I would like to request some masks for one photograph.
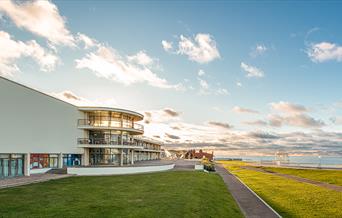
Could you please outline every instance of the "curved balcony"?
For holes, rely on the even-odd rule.
[[[123,141],[122,143],[117,141],[112,141],[104,139],[100,139],[82,138],[78,138],[77,143],[79,146],[80,147],[93,147],[91,148],[98,147],[107,147],[126,148],[136,148],[143,149],[143,146],[138,144],[139,143],[133,142]]]
[[[122,143],[117,141],[112,141],[102,138],[78,138],[77,143],[80,147],[89,147],[93,148],[98,147],[104,147],[123,148],[133,148],[145,151],[161,152],[160,146],[150,146],[140,141],[123,141]]]
[[[95,113],[102,112],[110,114],[120,114],[127,115],[133,118],[134,121],[139,121],[143,120],[144,116],[141,114],[137,112],[129,110],[117,108],[101,107],[93,107],[87,106],[89,107],[79,107],[79,110],[88,113]]]
[[[144,126],[140,124],[132,122],[123,122],[123,121],[119,119],[115,119],[111,118],[112,119],[103,119],[99,120],[85,119],[79,119],[78,122],[78,128],[87,129],[101,129],[120,130],[125,131],[137,134],[143,134],[144,132]]]

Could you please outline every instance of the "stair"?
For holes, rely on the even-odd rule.
[[[45,173],[47,174],[67,174],[67,169],[65,168],[58,168],[54,169],[50,169],[50,170]]]

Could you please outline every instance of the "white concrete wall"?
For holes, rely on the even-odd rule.
[[[83,154],[83,149],[77,148],[77,137],[83,137],[83,132],[77,128],[77,119],[84,117],[77,107],[41,93],[12,82],[0,77],[0,153],[76,153]]]
[[[171,165],[151,166],[130,167],[89,167],[75,168],[67,168],[67,174],[84,175],[112,175],[133,174],[139,173],[156,172],[169,170],[174,168],[174,164],[169,164]]]
[[[204,165],[198,164],[195,165],[195,170],[204,170]]]
[[[30,172],[31,176],[33,174],[40,174],[45,173],[53,168],[42,168],[40,169],[31,169]]]

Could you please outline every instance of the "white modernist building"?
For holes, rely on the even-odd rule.
[[[161,143],[143,137],[144,127],[136,122],[143,120],[143,115],[136,112],[122,109],[99,107],[78,107],[33,89],[4,78],[0,76],[0,178],[25,175],[36,172],[43,172],[53,168],[104,166],[116,166],[133,165],[135,161],[160,159]]]

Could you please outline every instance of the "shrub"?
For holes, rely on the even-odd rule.
[[[215,171],[215,165],[213,161],[209,161],[208,159],[204,158],[203,157],[201,164],[202,162],[202,164],[204,167],[204,169],[210,172],[211,171]]]

